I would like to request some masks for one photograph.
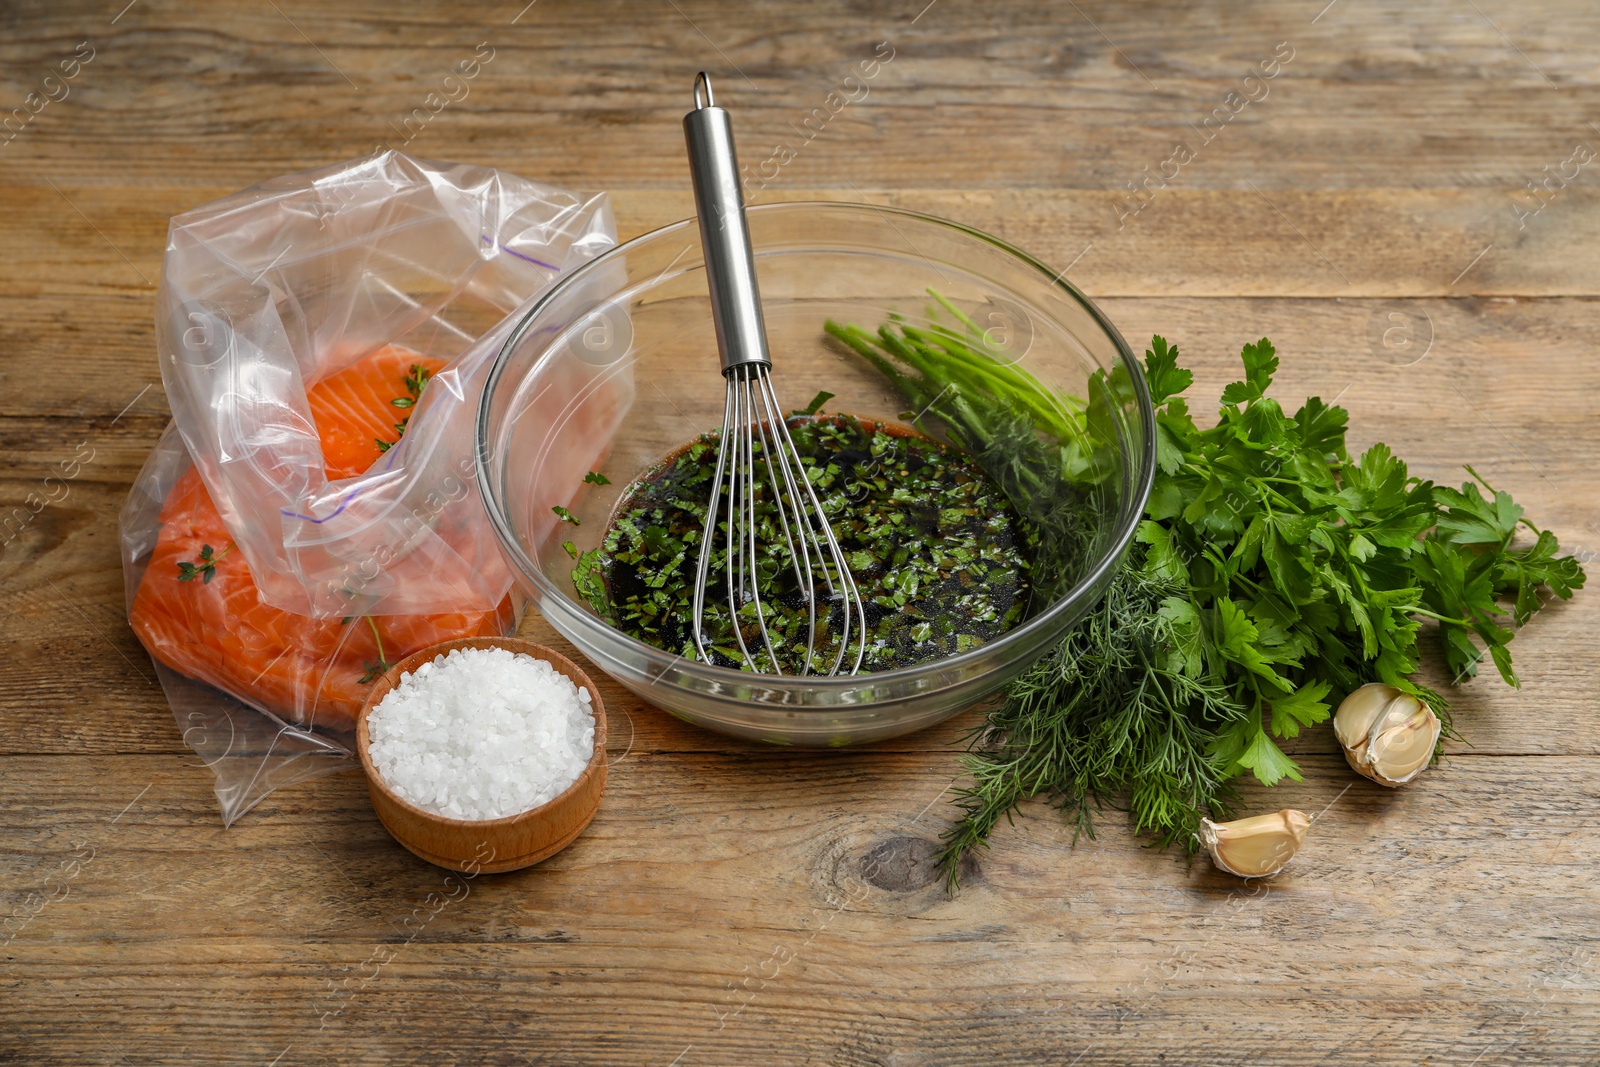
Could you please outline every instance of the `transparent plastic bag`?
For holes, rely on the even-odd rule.
[[[514,630],[519,606],[477,488],[474,432],[478,403],[492,358],[519,317],[558,277],[616,244],[609,204],[482,167],[433,163],[386,151],[362,160],[271,181],[172,219],[156,310],[156,343],[174,420],[142,470],[120,518],[130,623],[154,659],[184,739],[214,769],[224,821],[230,823],[274,788],[347,766],[354,713],[366,688],[386,666],[439,639]],[[614,426],[599,426],[569,452],[576,479],[604,457]],[[618,379],[603,387],[628,392],[632,382]]]

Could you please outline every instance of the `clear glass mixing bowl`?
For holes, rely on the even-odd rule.
[[[708,665],[641,643],[598,617],[573,587],[571,553],[597,546],[622,491],[668,452],[721,425],[724,396],[696,222],[682,221],[620,246],[572,272],[535,305],[511,332],[487,380],[477,423],[478,472],[494,527],[515,571],[541,614],[598,666],[642,698],[700,726],[743,737],[811,747],[869,742],[924,728],[990,697],[1057,642],[1102,593],[1142,514],[1154,470],[1154,414],[1134,357],[1122,337],[1088,298],[1039,261],[993,237],[933,216],[863,205],[792,203],[751,208],[749,218],[778,394],[787,411],[802,407],[821,389],[835,394],[827,410],[898,419],[907,403],[874,369],[823,334],[828,318],[874,330],[893,312],[915,324],[925,321],[935,288],[987,331],[987,339],[1050,391],[1091,398],[1088,415],[1119,442],[1098,489],[1102,503],[1090,553],[1066,589],[1005,634],[968,652],[897,670],[833,678],[760,675]],[[1090,390],[1090,381],[1120,366],[1123,388]],[[590,469],[606,475],[609,485],[584,480]],[[568,508],[575,524],[556,519],[556,507]]]

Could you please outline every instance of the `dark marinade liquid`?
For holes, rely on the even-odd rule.
[[[1019,623],[1026,607],[1034,546],[1032,530],[978,465],[960,453],[905,426],[843,415],[789,417],[789,428],[863,599],[868,635],[863,671],[888,670],[974,649]],[[581,556],[573,574],[576,587],[599,613],[632,637],[698,659],[692,636],[692,599],[702,527],[715,473],[717,435],[712,433],[670,454],[621,496],[601,546]],[[804,664],[808,614],[772,502],[757,495],[758,517],[772,519],[760,527],[762,609],[784,672],[797,674]],[[714,539],[705,610],[705,632],[714,663],[730,667],[744,667],[726,597],[725,527]],[[833,662],[845,620],[842,600],[819,599],[812,672],[826,672]],[[771,670],[750,603],[744,602],[737,619],[758,670]],[[857,637],[851,632],[845,662],[854,662]]]

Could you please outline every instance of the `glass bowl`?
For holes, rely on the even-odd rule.
[[[845,677],[769,676],[709,665],[635,640],[596,614],[572,585],[573,553],[596,547],[625,488],[676,448],[721,425],[724,393],[696,222],[682,221],[616,247],[565,277],[515,324],[488,375],[477,422],[477,468],[490,518],[515,574],[542,615],[598,666],[640,697],[694,724],[737,736],[793,745],[834,746],[874,741],[921,729],[989,698],[1052,647],[1102,594],[1143,513],[1155,465],[1154,415],[1142,375],[1125,341],[1088,298],[1043,264],[992,236],[933,216],[865,205],[790,203],[750,208],[749,221],[773,362],[773,381],[786,411],[801,408],[820,390],[834,393],[827,410],[905,422],[907,402],[874,368],[823,333],[829,318],[874,331],[892,314],[914,324],[927,322],[935,290],[983,330],[986,343],[1053,395],[1086,398],[1084,415],[1114,444],[1101,460],[1091,549],[1048,602],[1032,604],[1022,624],[975,649],[909,667]],[[605,475],[606,485],[584,478],[591,469]]]

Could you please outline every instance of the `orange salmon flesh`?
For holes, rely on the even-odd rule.
[[[508,634],[515,621],[509,596],[492,612],[312,619],[263,604],[242,553],[238,552],[196,469],[191,467],[176,483],[162,506],[160,535],[129,612],[132,628],[153,657],[180,673],[226,691],[296,724],[350,731],[380,666],[379,638],[384,662],[390,665],[431,644],[461,637]],[[404,380],[414,364],[436,373],[445,363],[389,346],[309,388],[308,396],[330,480],[352,477],[366,471],[382,453],[377,442],[399,440],[394,426],[410,412],[391,403],[408,395]],[[201,564],[203,547],[212,546],[213,572],[180,582],[180,563]]]

